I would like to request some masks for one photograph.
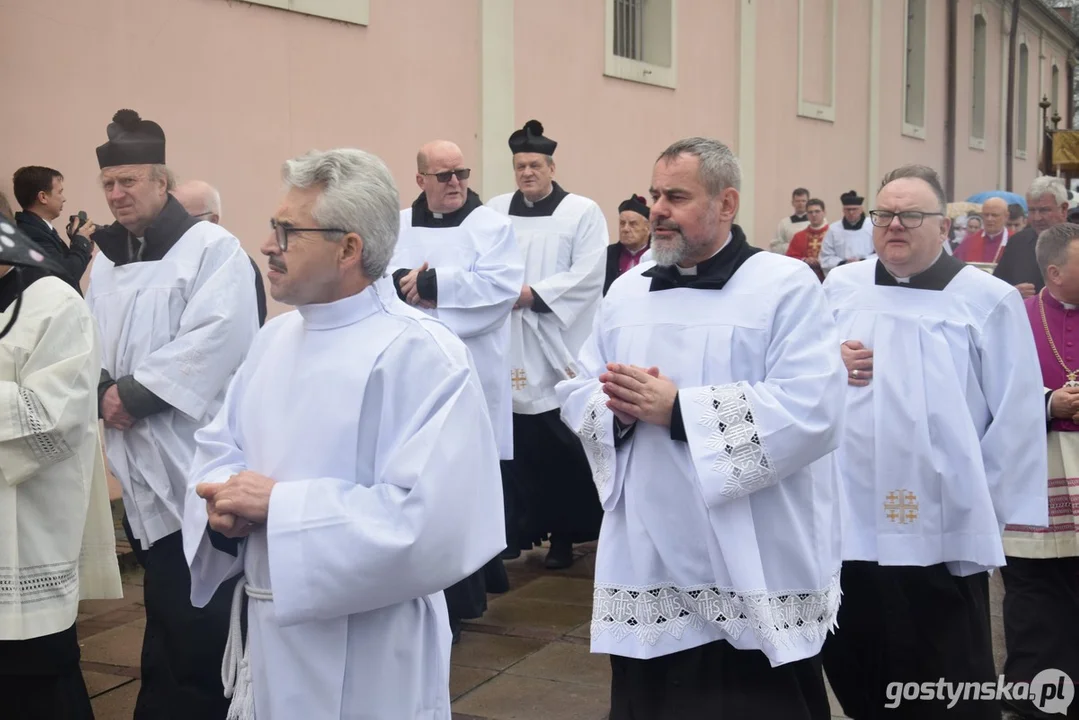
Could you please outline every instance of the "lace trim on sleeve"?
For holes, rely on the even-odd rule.
[[[738,384],[731,386],[712,386],[702,389],[693,400],[706,408],[697,422],[713,431],[705,443],[707,448],[717,451],[717,456],[710,469],[728,478],[720,494],[733,498],[741,497],[773,484],[776,480],[774,466],[760,437],[759,430],[755,422],[751,405],[744,390]]]

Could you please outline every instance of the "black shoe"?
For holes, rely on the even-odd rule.
[[[508,547],[500,553],[499,557],[503,560],[513,560],[519,558],[521,555],[521,550],[518,548],[514,548]]]
[[[552,540],[550,548],[545,559],[545,567],[552,570],[559,569],[565,569],[571,567],[574,560],[572,550],[572,543],[559,540]]]

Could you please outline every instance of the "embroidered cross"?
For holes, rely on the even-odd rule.
[[[520,368],[512,370],[511,375],[511,380],[514,390],[522,390],[527,384],[527,378],[525,370]]]
[[[891,491],[885,498],[884,509],[889,520],[894,523],[903,524],[913,523],[917,519],[919,508],[916,495],[909,491],[900,489]]]

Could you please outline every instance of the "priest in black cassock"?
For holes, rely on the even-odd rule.
[[[1045,284],[1036,256],[1036,247],[1038,236],[1051,227],[1067,222],[1068,192],[1061,179],[1050,176],[1040,176],[1031,183],[1026,195],[1028,211],[1028,225],[1008,239],[993,275],[1016,287],[1025,299],[1042,290]]]
[[[514,454],[507,491],[513,493],[507,501],[514,510],[515,519],[509,526],[507,556],[512,557],[550,535],[550,549],[545,562],[551,569],[566,568],[573,563],[572,544],[596,539],[602,513],[589,477],[588,465],[579,441],[560,421],[555,385],[581,372],[575,356],[588,335],[603,289],[608,230],[602,211],[593,200],[565,191],[554,179],[556,142],[545,136],[542,124],[532,119],[509,137],[518,191],[492,198],[487,205],[510,218],[524,259],[525,279],[511,316],[510,375],[513,391],[513,436]]]
[[[634,194],[619,205],[619,241],[607,247],[606,277],[603,292],[605,296],[612,283],[621,275],[641,262],[642,258],[651,246],[650,240],[651,236],[649,221],[650,210],[644,197]]]

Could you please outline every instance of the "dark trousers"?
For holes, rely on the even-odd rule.
[[[901,700],[896,708],[889,708],[888,684],[895,683],[937,683],[941,678],[950,683],[997,683],[992,649],[987,572],[965,577],[953,577],[943,564],[926,567],[883,566],[870,562],[846,561],[842,568],[842,600],[837,619],[838,628],[826,641],[823,654],[825,673],[846,714],[855,720],[869,720],[877,718],[909,718],[913,720],[1000,720],[1001,704],[992,700],[960,699],[954,708],[948,709],[948,700]]]
[[[507,527],[507,545],[528,550],[551,534],[551,540],[560,539],[570,542],[587,542],[597,539],[603,513],[587,459],[580,441],[561,420],[558,409],[535,415],[513,414],[514,460],[505,463],[504,486],[507,503]]]
[[[1005,590],[1003,605],[1003,618],[1007,655],[1004,671],[1007,682],[1029,682],[1042,670],[1053,669],[1067,673],[1074,683],[1079,683],[1079,557],[1040,559],[1008,557],[1006,566],[1000,569]],[[1049,714],[1036,707],[1033,701],[1013,699],[1004,703],[1025,718],[1060,718],[1059,714]],[[1067,718],[1079,718],[1079,696],[1069,706]]]
[[[197,609],[190,604],[190,572],[183,553],[181,532],[176,532],[154,543],[140,558],[145,568],[144,591],[146,623],[141,660],[141,684],[133,720],[224,720],[230,701],[225,698],[221,676],[222,660],[229,627],[232,595],[240,574],[223,583],[205,607]],[[133,548],[139,546],[125,522]]]
[[[738,650],[725,641],[718,641],[672,654],[645,660],[611,655],[612,676],[610,720],[828,720],[831,715],[819,656],[773,668],[764,654],[755,650]]]
[[[22,720],[93,720],[94,715],[79,663],[81,655],[75,625],[66,630],[42,637],[15,641],[0,641],[0,717]]]

